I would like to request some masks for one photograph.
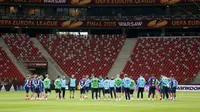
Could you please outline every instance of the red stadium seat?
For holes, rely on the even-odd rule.
[[[173,37],[169,38],[138,38],[138,40],[134,48],[130,57],[130,59],[123,70],[123,73],[126,73],[133,76],[135,80],[137,79],[139,75],[142,75],[148,79],[151,74],[155,74],[158,79],[160,75],[164,75],[169,76],[171,73],[175,75],[176,79],[181,83],[187,83],[192,81],[194,77],[194,74],[197,74],[200,69],[200,63],[199,65],[200,59],[200,38],[180,37]]]
[[[37,37],[40,42],[53,58],[61,67],[66,73],[70,75],[74,75],[79,79],[84,75],[90,75],[94,73],[98,75],[106,76],[107,75],[119,52],[124,43],[125,39],[125,37],[120,35],[102,35],[98,36],[98,35],[83,36],[65,35],[67,36],[51,35],[38,35]]]
[[[28,35],[24,34],[6,34],[1,36],[3,37],[3,38],[6,43],[11,51],[15,56],[18,59],[25,62],[32,61],[46,61],[46,60],[43,55],[39,52],[38,48],[34,47],[34,43],[31,40]]]
[[[19,85],[24,83],[24,79],[25,80],[23,75],[22,74],[13,63],[9,58],[5,52],[6,51],[3,51],[0,47],[0,77],[1,81],[2,81],[6,79],[6,82],[11,82],[9,81],[13,82],[17,82],[16,86],[17,85]]]

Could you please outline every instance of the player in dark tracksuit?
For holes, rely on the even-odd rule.
[[[153,76],[149,78],[148,83],[149,83],[149,87],[148,100],[150,100],[150,97],[152,93],[152,100],[154,100],[155,92],[157,84],[158,86],[158,81],[154,76],[153,74]]]
[[[31,80],[31,89],[32,95],[31,96],[31,100],[34,100],[35,99],[36,87],[35,82],[36,84],[36,82],[39,83],[39,82],[37,82],[37,78],[37,74],[34,74],[34,75]]]
[[[79,83],[80,89],[80,101],[83,101],[85,97],[85,87],[87,80],[83,75],[83,78],[81,79]]]
[[[33,77],[32,75],[31,82],[31,97],[32,101],[34,98],[35,89],[33,83],[33,81],[36,79],[34,78],[38,76],[35,75]]]
[[[27,78],[24,86],[26,91],[26,95],[25,100],[30,100],[29,96],[29,92],[31,89],[31,77],[29,75]]]
[[[33,80],[33,84],[34,86],[35,92],[37,95],[37,99],[39,99],[40,95],[40,78],[38,76],[37,78]]]
[[[43,75],[39,76],[39,87],[40,99],[44,99],[44,92],[45,88],[44,87],[43,76],[41,76]]]

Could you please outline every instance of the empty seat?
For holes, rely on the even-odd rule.
[[[138,38],[137,42],[134,48],[130,57],[130,59],[123,70],[123,73],[126,73],[133,76],[135,80],[140,76],[138,75],[142,75],[146,78],[149,78],[151,74],[155,74],[158,79],[160,77],[160,75],[164,75],[169,76],[170,74],[174,74],[176,79],[181,83],[186,83],[191,82],[200,69],[200,38],[188,37],[180,37],[158,38],[154,38],[152,37],[148,38],[144,37],[146,38]]]
[[[61,35],[63,36],[50,34],[48,35],[42,35],[42,34],[37,36],[37,38],[44,47],[53,58],[68,75],[74,75],[79,79],[84,75],[90,75],[94,73],[98,75],[106,76],[107,75],[119,52],[124,43],[125,39],[125,36],[119,35],[91,35],[87,36],[65,35]]]
[[[34,47],[34,43],[32,41],[29,37],[28,35],[24,34],[6,34],[1,36],[3,37],[3,38],[6,43],[11,51],[17,59],[18,59],[25,62],[30,61],[46,61],[46,60],[43,55],[39,52],[38,48]]]
[[[13,63],[9,58],[5,52],[6,51],[3,51],[0,47],[0,80],[1,80],[0,82],[6,80],[6,82],[13,84],[16,82],[15,86],[16,85],[21,85],[23,84],[25,79],[23,75],[22,74]]]

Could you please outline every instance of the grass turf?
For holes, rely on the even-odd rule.
[[[0,92],[0,112],[113,112],[165,112],[200,112],[200,93],[196,92],[178,92],[177,95],[177,101],[158,101],[159,97],[156,101],[148,101],[146,97],[147,93],[144,94],[145,98],[144,97],[144,101],[136,101],[136,98],[132,101],[128,102],[124,100],[117,102],[115,100],[107,101],[102,100],[100,101],[95,101],[90,98],[83,101],[80,101],[79,96],[79,91],[76,92],[76,96],[75,99],[69,99],[69,91],[66,92],[66,99],[64,100],[56,100],[54,90],[50,95],[49,100],[45,101],[28,101],[24,100],[24,98],[25,92]]]

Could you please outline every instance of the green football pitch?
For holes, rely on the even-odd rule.
[[[200,93],[196,92],[178,92],[177,95],[177,101],[170,101],[166,100],[162,101],[159,101],[159,97],[157,100],[153,101],[148,101],[146,97],[148,93],[145,93],[145,97],[143,101],[138,101],[135,99],[132,101],[128,102],[124,100],[117,102],[115,100],[107,101],[102,100],[98,101],[91,100],[91,98],[87,99],[83,101],[80,101],[79,96],[79,91],[76,92],[76,96],[75,99],[69,99],[69,91],[66,91],[66,99],[64,100],[56,100],[54,91],[50,95],[49,100],[37,101],[28,101],[24,100],[24,96],[25,92],[0,92],[0,112],[200,112]]]

